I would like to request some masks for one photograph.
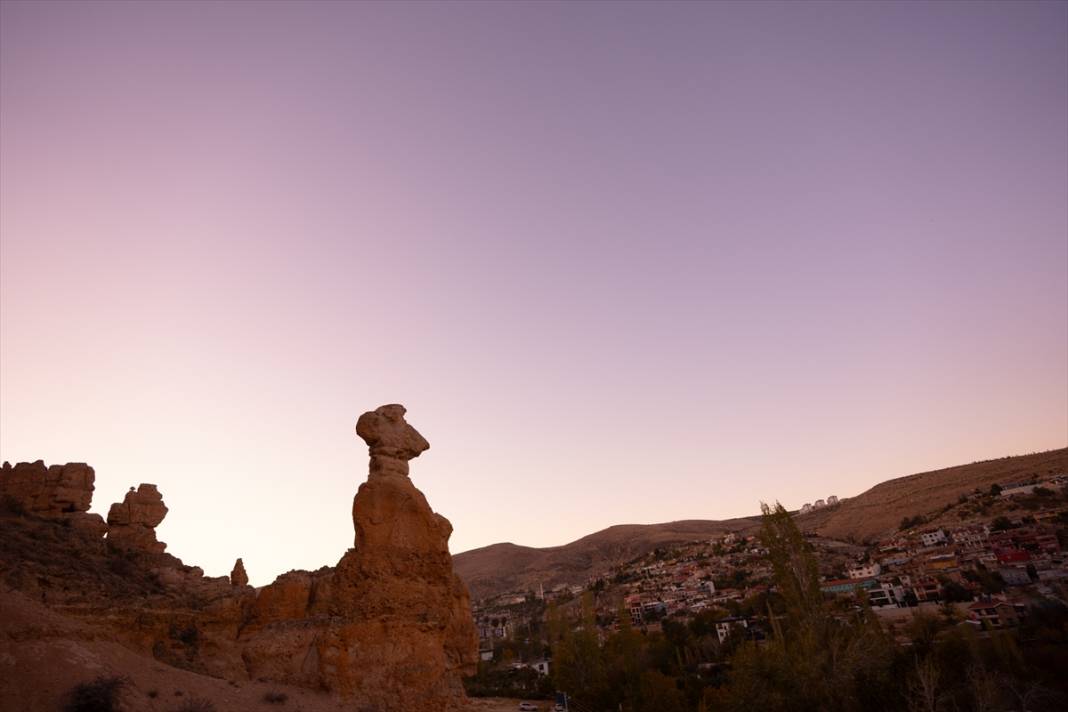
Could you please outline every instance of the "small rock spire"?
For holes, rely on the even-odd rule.
[[[230,575],[230,581],[232,586],[244,586],[248,585],[248,577],[244,567],[242,558],[237,558],[236,562]]]

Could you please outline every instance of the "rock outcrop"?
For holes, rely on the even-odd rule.
[[[167,544],[157,541],[155,529],[164,519],[168,510],[156,485],[143,483],[135,491],[132,487],[126,494],[123,502],[112,504],[108,514],[108,535],[107,540],[112,546],[152,553],[164,553]]]
[[[477,640],[466,587],[453,572],[448,543],[452,528],[408,478],[409,462],[430,447],[426,440],[404,420],[405,408],[390,404],[360,417],[356,431],[370,446],[370,471],[353,500],[354,544],[335,567],[285,573],[263,589],[250,588],[242,559],[237,560],[229,577],[206,577],[202,570],[165,553],[154,531],[168,513],[156,485],[142,484],[110,508],[106,546],[87,547],[85,536],[47,521],[0,511],[12,528],[4,538],[48,549],[20,559],[15,547],[0,547],[0,581],[109,627],[116,641],[157,661],[239,684],[252,680],[305,687],[339,696],[348,708],[381,712],[436,712],[462,709],[466,701],[461,676],[476,672]],[[84,464],[47,468],[41,463],[3,468],[2,489],[22,509],[60,518],[85,513],[91,499],[94,472]]]
[[[230,582],[232,586],[244,586],[248,585],[248,577],[241,558],[238,558],[235,563],[230,575]]]
[[[391,404],[359,417],[357,432],[370,447],[370,474],[354,498],[355,548],[346,553],[335,569],[316,572],[290,572],[260,591],[249,626],[241,634],[246,642],[243,655],[251,677],[326,688],[367,707],[389,712],[459,709],[465,699],[460,677],[474,673],[477,662],[477,641],[466,587],[453,572],[447,542],[453,528],[445,518],[433,512],[423,495],[408,478],[408,461],[430,447],[426,440],[404,420],[405,408]]]
[[[95,473],[93,468],[84,463],[46,466],[42,460],[31,463],[19,463],[13,466],[5,462],[0,470],[0,495],[12,505],[33,516],[64,521],[71,526],[95,537],[102,537],[108,528],[99,514],[88,514],[94,489]]]

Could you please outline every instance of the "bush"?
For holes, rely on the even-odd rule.
[[[1003,531],[1012,528],[1012,523],[1006,516],[1000,516],[995,518],[990,527],[990,531]]]
[[[216,708],[212,702],[199,698],[190,698],[184,702],[181,706],[175,709],[174,712],[216,712]]]
[[[282,704],[286,702],[288,698],[288,694],[271,691],[266,693],[263,698],[264,701],[271,704]]]
[[[64,712],[118,712],[121,693],[127,682],[126,678],[115,676],[100,676],[91,681],[77,685],[70,691],[68,702],[64,708]]]
[[[924,524],[926,520],[924,516],[920,515],[917,515],[913,517],[905,517],[900,521],[899,529],[902,531]]]

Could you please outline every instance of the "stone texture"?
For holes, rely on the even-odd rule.
[[[235,563],[230,575],[230,582],[232,586],[244,586],[248,585],[248,577],[241,558],[238,558]]]
[[[13,466],[5,461],[0,469],[0,495],[8,499],[28,514],[39,517],[64,521],[73,528],[93,538],[100,538],[107,532],[107,526],[100,515],[88,513],[94,489],[95,473],[92,467],[82,463],[46,466],[42,460],[31,463],[19,463]]]
[[[107,540],[111,544],[118,547],[153,553],[164,553],[166,545],[156,539],[155,529],[164,519],[168,510],[156,485],[142,483],[135,491],[132,487],[127,493],[123,502],[112,504],[108,514],[107,523],[109,528]]]
[[[389,712],[460,709],[465,701],[461,676],[474,673],[477,663],[477,641],[466,587],[453,572],[447,544],[452,528],[447,519],[433,512],[425,498],[407,477],[409,461],[430,447],[426,440],[404,420],[405,408],[391,404],[360,416],[356,431],[370,446],[369,479],[360,486],[354,501],[355,548],[348,551],[335,569],[288,573],[259,592],[249,624],[242,631],[244,659],[250,676],[328,689],[363,706]]]

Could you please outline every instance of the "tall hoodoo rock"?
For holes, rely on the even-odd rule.
[[[42,460],[31,463],[18,463],[12,467],[7,461],[0,470],[0,495],[8,498],[29,514],[43,518],[67,521],[73,526],[96,537],[102,536],[108,529],[99,514],[89,514],[94,489],[95,475],[93,468],[84,463],[46,466]]]
[[[167,544],[157,541],[155,529],[164,519],[168,510],[156,485],[143,483],[135,491],[132,487],[126,494],[123,502],[112,504],[108,514],[108,542],[115,546],[153,553],[164,553]]]
[[[408,476],[408,462],[430,447],[426,440],[404,420],[405,410],[401,405],[385,405],[358,418],[357,431],[370,448],[370,473],[354,499],[355,548],[347,552],[333,571],[312,573],[291,572],[261,591],[244,634],[244,658],[250,677],[280,680],[330,689],[369,709],[385,712],[416,712],[459,709],[466,702],[460,677],[474,673],[477,663],[477,635],[472,620],[468,592],[453,570],[447,542],[452,530],[448,520],[434,512]]]

